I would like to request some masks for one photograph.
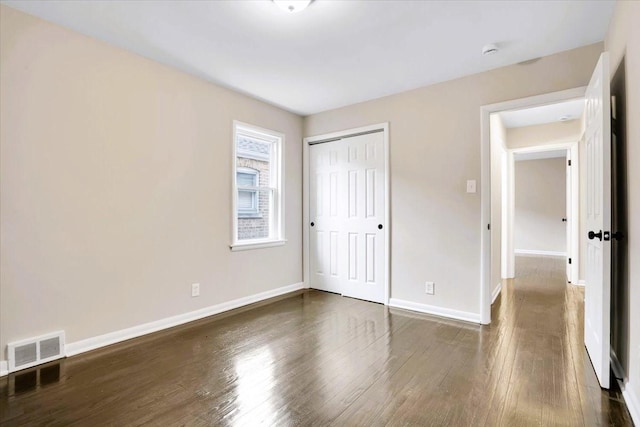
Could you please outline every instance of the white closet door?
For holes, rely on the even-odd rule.
[[[385,211],[385,181],[383,132],[378,132],[310,146],[310,236],[310,287],[344,295],[376,302],[384,302],[384,265],[386,261],[384,219]]]

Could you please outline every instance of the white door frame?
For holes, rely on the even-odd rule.
[[[515,163],[514,154],[519,153],[533,153],[562,150],[566,150],[571,160],[570,178],[571,194],[566,195],[572,199],[570,201],[571,211],[566,213],[570,216],[570,226],[569,230],[570,238],[566,243],[566,249],[568,256],[572,258],[572,262],[570,271],[571,283],[577,284],[579,272],[579,164],[578,146],[579,141],[551,144],[509,149],[507,177],[509,193],[507,196],[507,206],[501,206],[504,211],[505,207],[508,215],[507,222],[508,226],[502,231],[508,236],[505,238],[513,242],[514,236],[514,201],[515,177],[513,172],[515,169]],[[515,249],[513,245],[509,245],[500,252],[505,251],[503,258],[507,263],[506,268],[508,272],[514,272]]]
[[[481,128],[481,219],[480,224],[481,236],[480,259],[481,264],[480,273],[480,314],[482,324],[491,324],[491,301],[492,297],[491,286],[491,233],[489,227],[491,220],[491,177],[490,126],[490,114],[501,111],[531,107],[549,104],[585,97],[586,86],[524,98],[482,106],[480,110]]]
[[[309,269],[310,263],[310,238],[309,227],[310,219],[309,215],[310,205],[309,149],[311,143],[321,141],[327,142],[374,131],[383,131],[383,145],[385,178],[384,183],[385,204],[383,224],[384,224],[385,246],[384,277],[383,281],[384,285],[384,304],[388,306],[390,297],[390,277],[391,243],[390,239],[391,235],[390,208],[390,174],[389,151],[389,122],[355,128],[309,137],[303,138],[303,270],[304,286],[309,289],[310,283],[310,273]]]

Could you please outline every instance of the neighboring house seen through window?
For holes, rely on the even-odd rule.
[[[258,186],[259,171],[254,169],[242,167],[237,167],[236,180],[238,188],[238,202],[237,209],[239,218],[257,218],[261,217],[258,207],[259,206],[258,197],[258,191],[254,188]]]
[[[282,224],[283,211],[282,207],[283,193],[281,172],[283,135],[275,132],[240,123],[234,121],[234,224],[232,250],[245,249],[277,245],[284,242]]]

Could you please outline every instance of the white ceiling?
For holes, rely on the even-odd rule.
[[[503,66],[602,41],[605,35],[614,5],[613,1],[382,1],[341,1],[315,0],[306,11],[288,15],[268,0],[194,1],[177,1],[165,0],[131,1],[3,0],[2,3],[121,47],[213,82],[242,92],[303,115],[351,104]],[[493,56],[481,56],[481,49],[485,43],[497,43],[501,50]]]
[[[514,128],[556,122],[560,121],[560,117],[565,117],[569,120],[573,120],[578,119],[582,116],[584,107],[584,99],[578,99],[560,103],[550,104],[531,108],[501,112],[499,114],[502,119],[503,123],[506,128]]]

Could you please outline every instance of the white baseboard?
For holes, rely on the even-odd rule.
[[[634,388],[629,384],[627,376],[612,347],[610,350],[610,358],[612,369],[615,375],[620,380],[617,380],[627,407],[634,423],[636,425],[640,426],[640,400],[634,392]]]
[[[585,280],[578,280],[577,283],[572,283],[577,286],[582,286],[583,288],[586,284]]]
[[[391,307],[409,310],[453,319],[466,321],[476,323],[480,323],[480,314],[450,309],[424,304],[394,298],[390,298],[389,305]]]
[[[562,257],[567,257],[567,252],[553,251],[534,250],[520,249],[515,249],[514,252],[517,255],[526,255],[539,256]]]
[[[500,295],[502,287],[502,282],[499,282],[496,288],[493,290],[492,295],[492,300],[491,304],[493,304],[499,295]]]
[[[65,350],[66,356],[71,356],[148,334],[200,319],[244,306],[305,288],[303,283],[297,283],[292,285],[282,287],[256,294],[211,306],[194,311],[139,325],[129,328],[86,339],[70,343],[65,346]]]
[[[305,288],[305,284],[301,282],[295,284],[282,287],[256,294],[211,306],[194,311],[147,323],[129,328],[66,344],[65,349],[65,356],[72,356],[120,342],[200,319],[244,306]],[[8,374],[8,361],[0,361],[0,377]]]
[[[640,426],[640,400],[634,392],[634,388],[628,383],[619,382],[620,386],[625,402],[630,414],[634,424],[637,426]]]

